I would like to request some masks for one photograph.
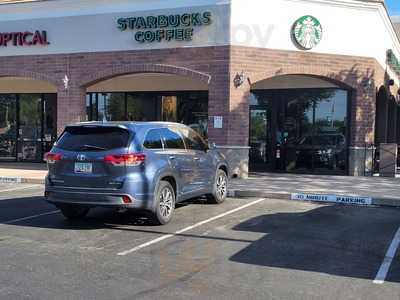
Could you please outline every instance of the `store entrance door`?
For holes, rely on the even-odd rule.
[[[41,159],[42,152],[41,148],[42,136],[42,100],[40,95],[32,95],[27,94],[23,95],[19,95],[19,124],[18,144],[19,148],[18,155],[18,159],[22,161],[37,161]]]
[[[56,115],[57,111],[56,106],[56,94],[21,94],[17,96],[17,129],[18,137],[17,142],[18,146],[17,159],[19,161],[23,161],[38,162],[43,160],[44,153],[50,150],[56,139],[57,132],[56,123]]]
[[[250,171],[257,172],[276,172],[326,174],[345,175],[347,167],[347,103],[347,92],[339,89],[294,89],[292,90],[273,90],[253,91],[250,106]]]
[[[249,152],[250,160],[250,167],[252,171],[263,171],[272,170],[272,165],[274,161],[272,154],[272,143],[270,135],[269,137],[270,131],[271,119],[270,111],[266,105],[262,106],[255,106],[251,107],[250,112],[250,154]]]

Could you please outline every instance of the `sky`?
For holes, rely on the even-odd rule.
[[[396,16],[400,16],[400,0],[385,0],[387,6],[389,10],[390,15]]]

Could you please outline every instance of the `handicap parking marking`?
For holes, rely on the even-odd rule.
[[[378,284],[383,284],[385,281],[388,273],[390,269],[392,263],[400,244],[400,228],[399,228],[394,237],[387,251],[384,259],[373,283]]]
[[[263,199],[258,199],[249,203],[239,207],[213,217],[199,222],[170,234],[166,234],[158,238],[152,240],[130,249],[117,253],[118,256],[125,256],[129,254],[133,253],[150,246],[158,243],[191,230],[199,227],[227,216],[235,213],[249,207],[253,206],[262,202],[266,200],[266,198],[261,198]]]

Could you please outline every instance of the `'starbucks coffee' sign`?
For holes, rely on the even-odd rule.
[[[212,13],[207,11],[208,12],[196,13],[189,13],[169,15],[148,16],[144,17],[140,16],[136,17],[120,18],[117,20],[118,28],[122,31],[130,30],[135,31],[134,38],[139,43],[147,43],[167,41],[192,41],[195,27],[210,25],[212,22]]]
[[[294,23],[292,30],[292,35],[294,40],[298,46],[305,50],[309,50],[313,48],[321,42],[322,38],[323,31],[319,20],[312,16],[308,15],[300,18]]]

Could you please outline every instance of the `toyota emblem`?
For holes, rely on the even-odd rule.
[[[80,155],[77,155],[77,160],[80,161],[85,161],[86,160],[86,156],[82,154],[78,154]]]

